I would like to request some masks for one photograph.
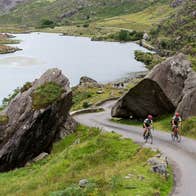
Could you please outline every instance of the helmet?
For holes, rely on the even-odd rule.
[[[176,117],[179,117],[180,115],[177,111],[175,114]]]
[[[148,115],[148,119],[152,120],[153,119],[152,115]]]

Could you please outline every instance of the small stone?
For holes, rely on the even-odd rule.
[[[86,187],[87,183],[88,185],[88,180],[87,179],[83,179],[79,181],[79,186],[82,187]]]
[[[95,93],[99,94],[103,94],[105,92],[101,90],[100,90]]]
[[[38,156],[34,158],[32,162],[37,162],[47,157],[48,155],[48,153],[44,152],[38,155]]]

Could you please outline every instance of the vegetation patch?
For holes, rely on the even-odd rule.
[[[49,195],[53,196],[62,195],[114,195],[155,195],[155,193],[163,196],[167,196],[171,191],[173,183],[173,178],[171,174],[168,180],[161,176],[151,172],[150,167],[147,163],[147,160],[156,154],[149,149],[143,149],[137,144],[128,139],[122,139],[121,136],[114,133],[104,133],[98,129],[79,126],[74,134],[68,136],[54,145],[52,152],[47,158],[24,168],[17,169],[9,172],[0,174],[0,189],[2,195],[27,195],[31,196],[38,195]],[[87,185],[82,189],[78,184],[81,179],[87,179],[88,181]]]
[[[196,25],[195,15],[196,5],[194,1],[190,0],[191,1],[186,1],[176,8],[173,8],[173,12],[169,17],[165,19],[158,25],[154,27],[151,31],[151,43],[159,49],[161,54],[166,55],[170,55],[174,53],[175,52],[179,52],[179,51],[191,56],[192,58],[190,59],[195,59],[196,49],[195,39]]]
[[[22,93],[26,91],[32,87],[32,83],[31,82],[27,82],[23,85],[24,86],[20,88],[20,92]]]
[[[164,57],[160,57],[158,54],[154,53],[153,53],[138,51],[139,50],[135,51],[135,59],[138,61],[140,61],[144,63],[148,69],[151,69],[156,65],[160,63],[166,59]]]
[[[8,106],[9,103],[17,96],[20,91],[20,88],[16,88],[12,93],[7,96],[9,97],[4,98],[2,102],[2,105],[0,106],[0,110],[2,110],[7,106]]]
[[[0,115],[0,125],[6,125],[9,121],[9,117],[5,115]]]
[[[59,85],[53,82],[48,82],[50,83],[44,83],[46,84],[42,85],[36,89],[34,91],[31,96],[32,96],[32,100],[33,102],[32,104],[34,109],[39,109],[44,108],[56,101],[58,100],[63,92],[63,88]]]
[[[185,121],[183,122],[182,127],[182,132],[184,135],[188,135],[194,138],[196,138],[196,117],[191,117],[189,118]]]

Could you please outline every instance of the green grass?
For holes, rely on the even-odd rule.
[[[83,24],[89,23],[95,21],[101,20],[109,17],[118,16],[125,14],[135,13],[144,10],[144,9],[157,4],[158,3],[151,0],[130,0],[126,1],[112,0],[102,0],[98,2],[94,0],[90,0],[84,1],[82,5],[77,5],[75,1],[71,0],[70,1],[62,0],[51,1],[43,0],[34,0],[23,4],[19,4],[16,8],[11,10],[11,12],[1,15],[0,20],[0,24],[18,24],[27,26],[39,26],[42,20],[49,20],[54,22],[55,24],[60,25]],[[69,16],[63,16],[70,12],[70,10],[75,12]],[[168,2],[168,0],[162,0],[158,1],[164,4]]]
[[[91,88],[84,86],[80,86],[72,89],[73,91],[73,102],[72,111],[79,110],[85,108],[86,108],[87,104],[90,108],[90,106],[94,106],[98,103],[107,99],[112,98],[117,98],[121,96],[125,93],[131,88],[137,84],[142,79],[135,79],[126,84],[124,89],[114,88],[112,83],[111,85],[111,83],[103,85],[102,86],[101,88],[97,87],[91,87]],[[101,91],[104,93],[100,94],[96,93],[99,91]]]
[[[115,27],[122,28],[139,31],[148,31],[154,26],[155,26],[161,22],[159,21],[161,21],[166,18],[171,14],[172,10],[166,3],[166,5],[162,4],[158,4],[150,7],[139,12],[133,14],[129,14],[120,16],[116,16],[112,18],[108,18],[98,23],[98,26],[109,27]]]
[[[125,90],[113,88],[111,83],[107,85],[104,85],[103,88],[93,87],[90,88],[86,87],[81,87],[73,88],[73,105],[72,109],[73,111],[81,109],[86,108],[85,106],[89,105],[90,106],[94,105],[99,102],[109,98],[116,97],[120,97],[124,91]],[[98,90],[99,92],[100,90],[104,92],[101,94],[97,94]]]
[[[196,26],[196,22],[194,14],[196,7],[195,1],[191,0],[187,0],[181,6],[177,7],[171,15],[160,23],[160,25],[154,27],[151,31],[151,41],[154,46],[159,49],[163,56],[164,55],[171,55],[175,53],[176,52],[182,52],[186,54],[192,56],[190,57],[195,58],[196,50],[195,38]]]
[[[138,61],[140,61],[144,63],[148,69],[151,69],[156,65],[160,63],[166,59],[164,58],[159,56],[158,54],[154,53],[153,55],[153,53],[138,51],[139,50],[135,51],[135,59]]]
[[[0,174],[0,185],[1,195],[11,196],[28,195],[28,196],[57,195],[74,195],[143,195],[141,196],[159,194],[162,196],[167,196],[172,189],[173,181],[172,174],[167,180],[159,175],[151,172],[147,162],[150,157],[154,156],[155,152],[150,151],[150,149],[143,149],[137,144],[128,139],[122,139],[119,135],[112,133],[104,133],[100,130],[95,128],[88,128],[80,125],[75,133],[68,136],[53,146],[52,153],[45,159],[27,167]],[[80,188],[78,185],[79,180],[86,178],[90,182],[86,188]],[[130,173],[132,178],[128,179],[124,178]]]
[[[59,99],[63,91],[63,88],[59,85],[53,82],[48,82],[50,83],[46,83],[43,85],[34,90],[34,91],[31,96],[32,96],[32,100],[33,102],[32,104],[34,109],[39,109],[44,108],[51,104]]]

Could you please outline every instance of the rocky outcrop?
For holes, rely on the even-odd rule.
[[[77,126],[77,122],[69,115],[68,114],[66,122],[60,127],[59,132],[57,132],[56,136],[56,140],[58,140],[62,139],[66,136],[69,135],[69,134],[74,132]]]
[[[149,165],[151,165],[152,172],[157,173],[158,173],[165,176],[166,178],[168,175],[168,161],[167,157],[162,154],[160,154],[156,155],[157,156],[151,158],[147,161]]]
[[[85,76],[84,76],[80,78],[79,86],[92,87],[101,87],[101,86],[100,83],[99,85],[97,81],[89,77]]]
[[[187,80],[185,81],[185,85],[182,93],[182,97],[183,97],[180,103],[179,103],[177,108],[176,111],[180,113],[183,119],[185,119],[191,116],[196,116],[196,73],[193,71],[191,71],[188,76]]]
[[[68,79],[62,74],[60,70],[56,69],[50,69],[40,77],[40,79],[35,80],[30,88],[22,93],[18,94],[11,102],[6,109],[2,112],[0,114],[1,115],[7,116],[8,121],[6,123],[0,124],[0,171],[7,171],[14,168],[24,166],[26,162],[31,160],[43,152],[49,153],[51,149],[52,145],[55,140],[61,129],[68,120],[70,121],[70,118],[68,114],[71,106],[72,100],[72,93],[70,88]],[[33,107],[33,101],[32,95],[38,88],[52,82],[61,87],[61,93],[59,97],[54,101],[48,105],[45,105],[39,109]]]
[[[174,8],[177,7],[182,4],[182,3],[186,1],[187,0],[173,0],[170,5],[172,5],[170,6]]]
[[[112,117],[120,117],[127,118],[131,116],[135,118],[145,118],[147,114],[152,114],[153,116],[157,116],[176,111],[179,111],[182,115],[183,119],[196,114],[195,104],[196,100],[195,98],[196,96],[196,74],[191,68],[191,63],[186,58],[186,56],[180,53],[180,54],[174,56],[159,64],[151,70],[151,72],[140,83],[130,90],[127,94],[122,97],[112,109]]]

